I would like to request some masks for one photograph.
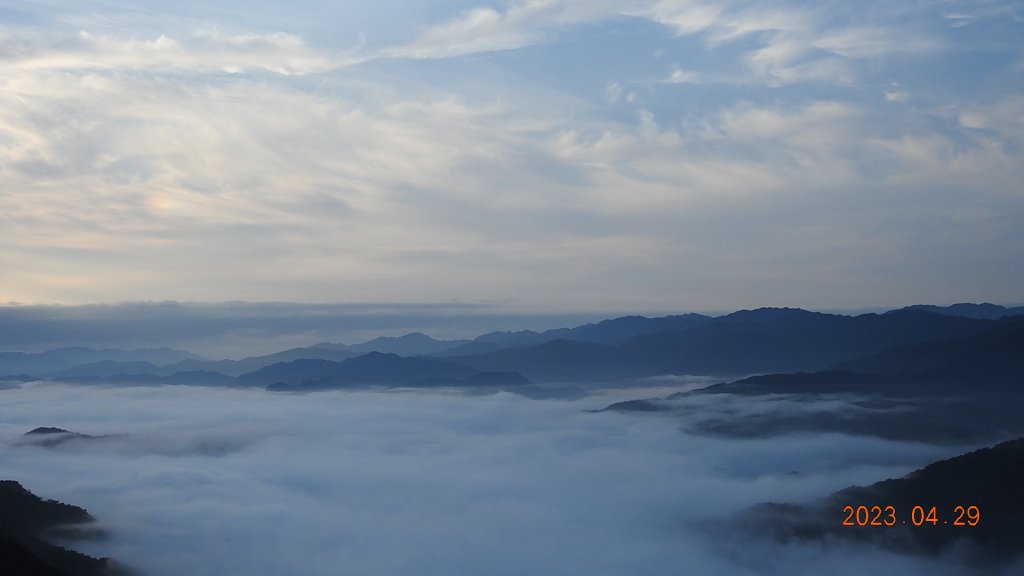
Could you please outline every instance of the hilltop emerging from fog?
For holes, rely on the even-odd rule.
[[[746,460],[757,459],[758,479],[780,488],[803,478],[780,479],[791,468],[806,469],[809,493],[823,496],[850,481],[821,490],[816,478],[836,459],[870,483],[885,479],[856,465],[882,445],[901,453],[946,456],[1024,435],[1024,310],[982,304],[946,307],[915,306],[878,314],[838,315],[788,308],[745,310],[725,315],[629,316],[547,330],[488,331],[472,339],[441,340],[419,332],[371,338],[360,344],[324,342],[238,359],[212,359],[168,346],[137,349],[74,347],[0,353],[0,389],[36,407],[17,416],[25,431],[7,444],[20,463],[51,460],[58,471],[71,461],[106,482],[107,470],[93,460],[122,464],[121,489],[135,492],[133,504],[162,510],[146,518],[175,516],[132,480],[143,476],[162,486],[165,471],[192,467],[203,472],[161,494],[207,502],[206,490],[234,492],[236,483],[254,483],[296,505],[309,501],[321,513],[325,493],[340,510],[354,505],[352,498],[394,473],[385,501],[394,502],[394,493],[413,494],[408,479],[437,466],[436,458],[453,453],[454,479],[439,470],[434,493],[459,510],[465,497],[448,492],[466,481],[481,490],[455,528],[461,539],[480,530],[477,507],[508,496],[536,503],[532,509],[594,514],[592,521],[606,522],[607,486],[593,502],[578,493],[577,486],[630,463],[611,484],[648,482],[635,496],[624,492],[616,510],[633,510],[651,488],[662,502],[677,498],[676,479],[732,450],[745,451],[733,470],[684,488],[689,502],[720,480],[737,490],[750,489]],[[1022,532],[1011,527],[1022,510],[1011,489],[1021,483],[1020,442],[927,468],[907,478],[840,492],[828,501],[745,508],[770,499],[742,492],[743,508],[718,514],[720,523],[754,532],[736,539],[744,545],[775,539],[819,544],[848,539],[883,554],[930,558],[916,568],[968,546],[964,570],[978,554],[1000,558],[991,569],[1012,573]],[[835,530],[835,498],[913,507],[914,493],[951,507],[957,495],[984,509],[985,527],[973,531]],[[60,522],[88,521],[85,511],[49,502],[41,511],[7,516],[0,532],[7,556],[34,575],[91,574],[110,563],[58,549],[53,543],[83,531],[56,531],[40,523],[51,511],[74,513]],[[654,467],[681,442],[720,447],[726,438],[729,451],[707,448],[696,462],[686,449],[667,478],[655,472],[635,478],[632,469]],[[127,559],[145,565],[153,553],[176,555],[144,525],[134,525],[146,534]],[[389,531],[396,521],[378,502],[358,516],[315,520],[323,530],[340,521],[362,527],[382,514]],[[567,468],[559,498],[542,502],[552,468],[587,457]],[[339,470],[311,485],[305,467],[335,461]],[[436,510],[425,501],[394,513],[451,517],[452,509]],[[7,482],[7,498],[36,505],[38,500],[15,482]],[[268,475],[296,473],[295,487],[257,480]],[[356,492],[324,488],[354,475],[361,479]],[[238,467],[232,482],[212,481],[225,461]],[[601,440],[592,451],[575,443],[579,428]],[[179,517],[181,543],[204,528]],[[236,501],[219,527],[228,531],[245,505]],[[817,456],[786,463],[794,445]],[[651,385],[675,392],[658,398],[641,396]],[[836,443],[870,447],[847,457]],[[418,394],[369,394],[369,390],[415,389]],[[619,436],[626,421],[648,432]],[[171,462],[151,473],[140,461]],[[412,459],[407,469],[392,470],[393,459]],[[290,518],[291,530],[308,530],[301,517]],[[521,474],[545,489],[521,487]],[[577,399],[581,402],[535,402],[523,399]],[[701,535],[713,526],[694,516]],[[733,566],[725,556],[711,560],[714,566]],[[476,414],[473,425],[463,422],[466,410]],[[501,470],[508,450],[518,455]],[[553,511],[547,523],[567,521]],[[431,538],[414,526],[415,538]],[[89,412],[85,420],[68,415]]]

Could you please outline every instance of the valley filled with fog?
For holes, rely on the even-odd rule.
[[[0,1],[0,576],[1024,576],[1024,3],[1020,0],[806,2],[802,0],[506,0],[327,2]]]
[[[981,446],[961,443],[939,445],[810,431],[756,439],[692,433],[700,419],[741,418],[760,412],[847,411],[852,407],[843,397],[814,404],[787,397],[702,396],[687,422],[660,414],[599,410],[616,402],[672,390],[604,389],[578,400],[535,400],[504,392],[480,396],[445,390],[337,391],[279,394],[262,390],[181,386],[142,387],[74,386],[51,382],[34,382],[0,392],[0,460],[5,474],[41,496],[78,504],[93,513],[106,537],[74,543],[76,549],[96,557],[109,556],[144,575],[417,574],[648,574],[970,574],[970,566],[951,558],[902,555],[867,546],[832,541],[782,543],[737,533],[728,522],[735,514],[764,501],[806,503],[848,486],[902,476],[928,463]],[[24,436],[38,426],[55,426],[86,435],[47,445]]]

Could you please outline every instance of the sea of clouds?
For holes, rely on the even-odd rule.
[[[754,440],[688,434],[676,418],[637,413],[587,412],[619,400],[637,398],[637,390],[608,391],[579,400],[533,400],[509,394],[474,396],[438,391],[345,391],[299,394],[202,387],[100,387],[37,383],[0,391],[0,477],[18,480],[38,495],[87,507],[110,537],[73,545],[92,555],[113,557],[148,576],[211,575],[556,575],[857,575],[880,573],[951,575],[966,573],[964,566],[835,543],[782,545],[768,539],[751,541],[720,528],[731,515],[762,501],[808,502],[843,487],[900,476],[929,462],[961,452],[965,447],[937,446],[831,434],[802,434]],[[38,426],[56,426],[102,438],[72,440],[51,448],[25,443],[23,433]]]

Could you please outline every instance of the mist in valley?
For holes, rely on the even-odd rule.
[[[107,538],[74,543],[76,548],[90,555],[112,557],[143,575],[414,574],[843,574],[971,574],[970,566],[953,558],[908,556],[846,542],[780,542],[734,531],[729,519],[760,502],[809,502],[841,488],[903,475],[928,463],[978,446],[936,445],[830,433],[799,433],[756,439],[692,433],[688,424],[668,415],[591,411],[637,396],[637,389],[608,389],[579,400],[534,400],[506,393],[481,396],[442,391],[336,391],[308,394],[197,387],[115,387],[32,383],[0,392],[0,454],[5,476],[17,478],[35,494],[81,505],[94,513]],[[762,411],[807,410],[807,403],[776,398],[701,397],[690,419],[739,418]],[[49,447],[25,441],[25,431],[49,425],[92,436],[72,438]],[[816,410],[848,410],[847,402],[817,404]]]

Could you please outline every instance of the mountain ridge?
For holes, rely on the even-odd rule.
[[[1014,309],[985,304],[955,305],[941,313],[916,305],[879,314],[841,315],[790,308],[764,308],[741,310],[714,318],[696,313],[658,317],[625,316],[579,326],[543,331],[491,332],[470,340],[437,340],[419,331],[396,337],[379,337],[355,346],[325,342],[237,360],[206,360],[190,355],[173,363],[158,364],[123,351],[109,351],[114,358],[97,360],[94,349],[68,348],[39,354],[65,358],[64,363],[50,364],[45,371],[33,373],[15,369],[23,366],[24,353],[0,353],[0,372],[86,383],[98,382],[166,384],[189,383],[190,377],[215,385],[245,385],[296,384],[324,377],[346,361],[375,353],[397,354],[404,358],[431,358],[467,366],[479,372],[515,372],[534,382],[601,383],[663,375],[706,375],[724,377],[764,373],[814,372],[825,370],[852,371],[842,363],[883,353],[889,349],[969,336],[1020,316],[996,320],[970,317]],[[70,361],[69,353],[89,362],[56,369]],[[164,359],[188,353],[163,350]],[[13,365],[4,366],[3,357],[16,359]],[[305,373],[317,364],[324,370]],[[438,376],[427,369],[426,380]],[[277,370],[281,377],[274,379],[268,375]],[[362,378],[379,381],[375,376],[364,374]]]

